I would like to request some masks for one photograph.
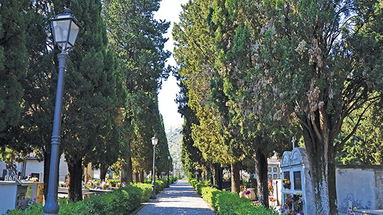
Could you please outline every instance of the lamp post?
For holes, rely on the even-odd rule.
[[[57,202],[58,180],[58,175],[59,151],[59,147],[61,140],[61,134],[62,102],[64,87],[64,80],[66,63],[66,59],[68,55],[68,51],[74,46],[80,28],[79,27],[76,20],[72,14],[70,9],[65,8],[64,13],[56,16],[52,21],[52,31],[55,44],[61,49],[61,53],[57,55],[59,66],[55,105],[53,126],[51,140],[51,152],[49,172],[48,188],[47,197],[43,211],[44,215],[58,215],[59,207]]]
[[[155,170],[155,148],[158,142],[158,138],[155,136],[153,136],[151,140],[152,140],[153,150],[153,162],[152,179],[152,199],[155,199],[156,198],[155,189],[155,173],[156,175]]]
[[[167,171],[167,182],[168,186],[170,186],[169,181],[169,170],[170,172],[169,168],[171,167],[169,167]],[[168,158],[169,164],[171,160],[171,158],[169,155]],[[171,166],[173,165],[169,165]]]

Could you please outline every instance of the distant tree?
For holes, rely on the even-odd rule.
[[[159,79],[166,77],[169,71],[165,68],[166,59],[170,56],[169,52],[163,49],[164,45],[167,40],[163,35],[169,27],[169,23],[162,21],[154,20],[154,12],[158,10],[160,1],[152,1],[140,2],[128,0],[111,0],[105,2],[105,18],[108,28],[108,35],[111,47],[117,54],[119,59],[119,69],[124,72],[126,79],[125,85],[127,92],[126,118],[128,129],[128,134],[126,138],[126,147],[130,150],[123,155],[123,175],[122,180],[128,183],[132,182],[132,177],[133,171],[140,173],[151,170],[152,154],[152,149],[151,138],[157,129],[154,129],[161,124],[160,120],[155,120],[153,125],[153,119],[158,119],[157,108],[157,90],[160,86]]]
[[[192,124],[198,124],[198,121],[195,115],[195,112],[192,111],[188,105],[187,89],[182,80],[178,72],[174,72],[179,82],[180,91],[178,95],[176,100],[178,104],[178,111],[184,119],[184,123],[181,130],[182,134],[181,159],[181,160],[186,176],[192,177],[196,171],[201,169],[203,165],[204,161],[200,150],[194,146],[194,142],[192,136]]]

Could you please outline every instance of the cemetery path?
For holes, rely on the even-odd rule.
[[[157,195],[157,199],[152,200],[144,204],[144,205],[135,215],[214,215],[214,212],[210,209],[208,205],[196,192],[189,183],[185,180],[178,180],[177,182],[164,190],[164,191]]]

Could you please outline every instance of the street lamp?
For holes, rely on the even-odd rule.
[[[167,181],[168,187],[170,185],[169,182],[169,170],[170,172],[169,168],[173,165],[170,163],[171,159],[171,158],[168,154],[168,160],[170,164],[170,167],[168,167],[167,174]]]
[[[153,153],[153,162],[152,179],[152,198],[154,199],[156,198],[155,189],[155,173],[156,175],[155,170],[155,148],[158,142],[158,137],[157,139],[156,135],[152,137]]]
[[[55,105],[53,126],[51,140],[51,154],[49,172],[48,189],[46,202],[43,211],[44,215],[57,215],[59,210],[57,199],[58,183],[58,175],[59,151],[59,147],[61,140],[61,133],[62,101],[64,86],[64,80],[66,59],[68,55],[68,51],[73,47],[80,29],[77,23],[77,21],[72,14],[70,8],[65,8],[64,13],[56,16],[52,21],[52,31],[55,43],[61,50],[57,57],[59,66]]]

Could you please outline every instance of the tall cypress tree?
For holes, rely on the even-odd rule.
[[[127,138],[127,148],[132,150],[124,155],[124,173],[123,181],[129,183],[132,181],[132,172],[134,168],[136,172],[143,170],[149,171],[151,169],[152,157],[152,152],[151,137],[157,132],[157,124],[161,120],[155,120],[155,125],[153,125],[153,119],[159,118],[156,110],[158,82],[159,79],[166,75],[165,62],[171,53],[163,50],[164,44],[167,40],[163,36],[169,26],[168,22],[154,20],[153,13],[159,9],[160,0],[146,1],[118,0],[111,0],[106,2],[105,12],[111,46],[117,54],[119,58],[119,67],[126,74],[127,104],[127,111],[126,120],[129,126],[129,134]]]
[[[86,162],[91,161],[90,157],[94,156],[98,156],[98,162],[103,158],[107,159],[111,156],[108,155],[109,151],[101,150],[97,150],[104,144],[109,144],[109,148],[119,147],[118,145],[119,141],[108,142],[108,137],[116,128],[116,124],[115,119],[121,106],[119,98],[118,75],[115,70],[114,62],[114,58],[107,49],[107,44],[106,29],[101,14],[101,1],[88,0],[84,1],[71,1],[70,7],[80,22],[81,28],[74,50],[69,53],[68,66],[66,77],[64,102],[63,135],[62,142],[70,176],[69,198],[74,201],[82,200],[82,166],[85,160]],[[56,13],[61,11],[64,3],[55,1],[55,5]]]
[[[0,1],[0,80],[0,138],[4,137],[6,132],[12,126],[17,125],[20,119],[20,115],[22,108],[21,99],[23,95],[23,88],[20,81],[25,77],[27,69],[26,29],[26,18],[24,13],[28,5],[28,0],[21,0],[19,1]]]

